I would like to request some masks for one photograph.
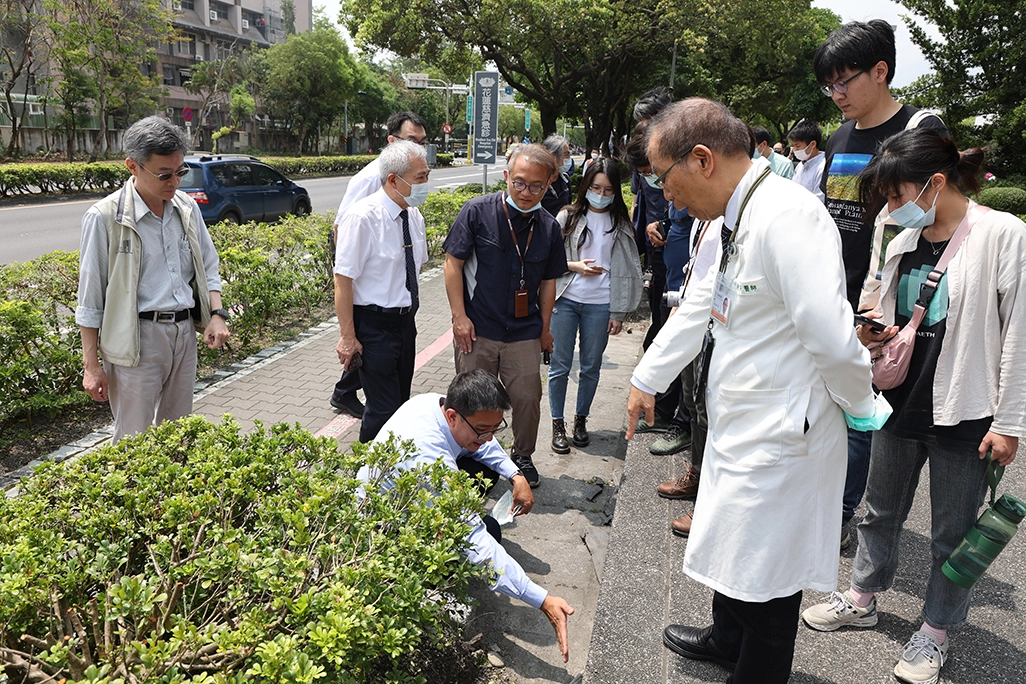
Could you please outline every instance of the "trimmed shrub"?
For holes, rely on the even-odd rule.
[[[1026,214],[1026,190],[1016,187],[990,187],[982,190],[976,197],[977,202],[993,209],[1014,214]]]
[[[439,257],[443,256],[442,246],[449,231],[463,205],[470,199],[480,195],[480,184],[463,186],[452,192],[434,192],[430,194],[420,210],[425,219],[429,257]]]
[[[64,463],[42,465],[17,497],[0,502],[0,664],[12,682],[203,682],[237,684],[250,681],[357,684],[367,682],[427,682],[418,672],[431,648],[441,646],[451,600],[466,601],[469,578],[485,574],[460,555],[466,545],[467,514],[480,510],[480,498],[467,478],[440,465],[400,474],[386,493],[375,480],[360,499],[355,472],[365,462],[386,473],[409,450],[410,444],[355,445],[353,454],[338,454],[336,442],[283,424],[244,435],[230,418],[218,425],[190,416]]]

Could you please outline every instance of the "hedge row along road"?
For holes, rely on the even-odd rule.
[[[29,260],[55,250],[79,250],[81,216],[97,198],[69,199],[45,203],[0,202],[0,242],[4,247],[0,252],[0,264]],[[315,214],[336,210],[344,193],[350,176],[323,178],[298,178],[294,179],[308,190]],[[431,191],[446,185],[480,182],[483,170],[478,165],[433,169],[429,181]],[[488,166],[488,181],[491,185],[502,177],[502,166]]]

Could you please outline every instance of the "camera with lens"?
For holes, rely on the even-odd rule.
[[[662,297],[662,305],[671,309],[680,305],[681,299],[680,292],[675,290],[665,292]]]

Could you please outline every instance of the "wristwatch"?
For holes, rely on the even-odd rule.
[[[220,317],[227,322],[230,318],[230,314],[228,310],[223,308],[215,309],[210,311],[212,316],[216,315]]]

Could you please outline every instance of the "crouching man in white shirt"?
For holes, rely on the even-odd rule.
[[[533,507],[533,493],[525,478],[493,436],[507,425],[503,413],[511,408],[510,399],[498,378],[479,369],[456,375],[445,396],[433,393],[418,395],[405,402],[382,427],[375,442],[387,441],[391,432],[399,440],[412,440],[417,448],[396,469],[407,470],[441,461],[451,469],[482,473],[489,480],[501,475],[513,485],[513,509],[516,515],[527,515]],[[490,564],[496,570],[496,581],[492,590],[522,601],[543,612],[553,627],[564,662],[568,662],[567,618],[575,611],[563,598],[552,595],[529,578],[520,566],[502,547],[498,524],[488,516],[483,520],[474,515],[467,558],[476,564]],[[366,484],[373,476],[365,465],[356,476]]]

